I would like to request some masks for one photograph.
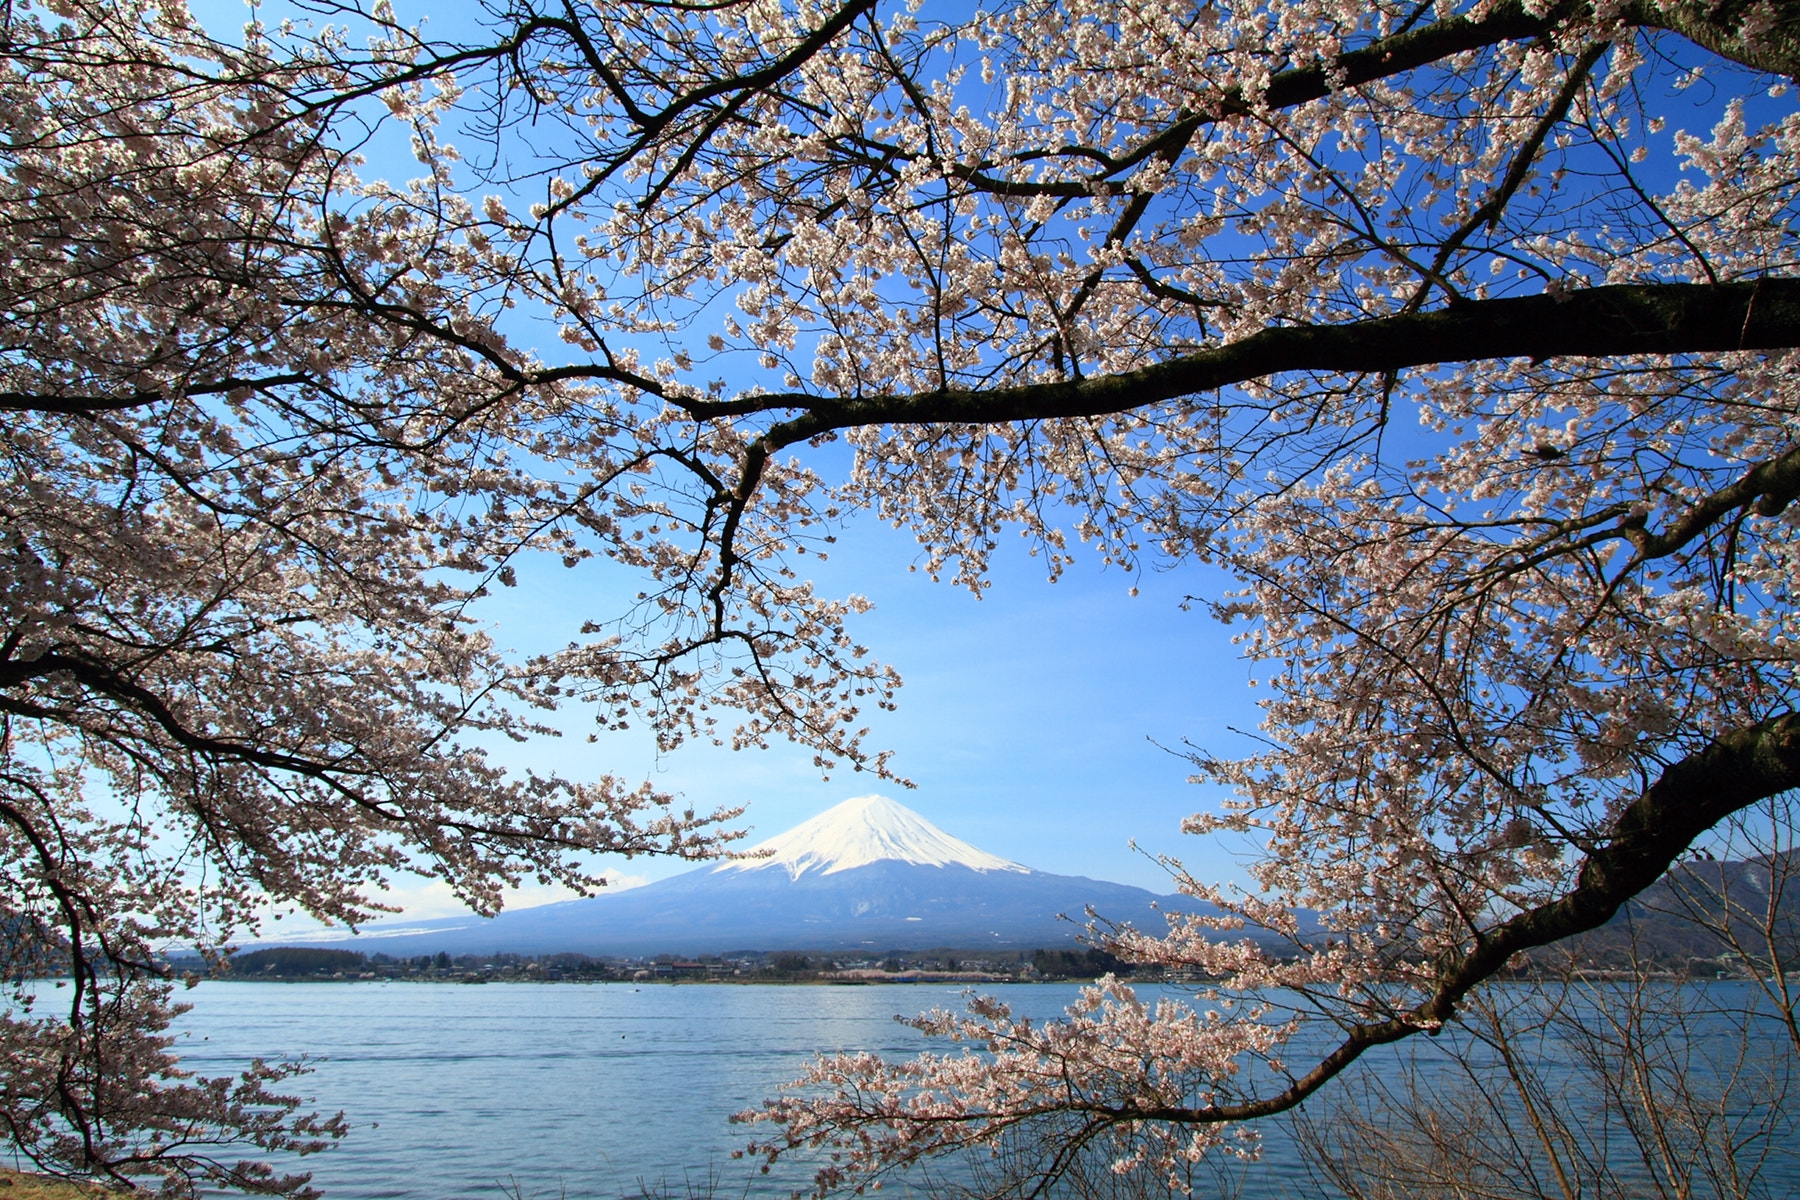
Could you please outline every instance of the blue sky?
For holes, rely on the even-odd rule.
[[[1251,744],[1229,728],[1253,729],[1259,720],[1248,672],[1226,630],[1198,609],[1182,611],[1184,595],[1216,597],[1228,581],[1202,568],[1130,576],[1085,555],[1053,586],[1019,544],[995,557],[994,585],[982,600],[907,569],[918,553],[910,535],[865,517],[843,532],[828,565],[803,557],[826,594],[862,593],[878,606],[851,627],[854,637],[904,676],[896,713],[869,711],[872,749],[894,749],[893,769],[917,784],[916,790],[841,769],[824,781],[806,751],[778,742],[766,751],[736,752],[693,743],[661,758],[641,730],[587,742],[592,717],[574,705],[557,718],[567,737],[520,746],[502,743],[492,750],[505,765],[588,779],[610,771],[632,782],[646,778],[698,809],[743,804],[751,841],[778,833],[845,799],[878,790],[913,808],[957,837],[1035,868],[1171,890],[1166,873],[1143,852],[1178,854],[1204,878],[1242,878],[1235,852],[1244,850],[1180,835],[1180,819],[1221,799],[1220,791],[1188,784],[1189,763],[1160,746],[1179,748],[1184,738],[1217,753],[1245,753]],[[550,563],[521,571],[521,587],[498,592],[481,611],[500,645],[528,654],[568,644],[584,620],[614,618],[643,583],[598,563],[567,570]],[[388,896],[416,917],[459,911],[446,886],[406,878]],[[196,0],[192,9],[207,27],[230,38],[251,11],[232,0]],[[612,877],[635,883],[692,869],[681,861],[602,859]],[[399,142],[376,144],[369,174],[403,178],[417,168]],[[460,28],[467,11],[432,12],[431,31],[441,36]],[[528,886],[511,903],[528,905],[565,897],[559,890]],[[270,24],[291,11],[278,1],[259,7]],[[555,346],[548,326],[521,339]],[[402,15],[417,17],[422,6],[401,5]]]
[[[591,716],[574,705],[557,720],[568,734],[560,740],[492,748],[502,763],[581,779],[611,772],[633,782],[646,778],[699,810],[742,803],[752,842],[780,832],[845,799],[877,790],[913,808],[957,837],[1038,869],[1172,890],[1166,873],[1147,854],[1176,854],[1205,879],[1243,878],[1234,847],[1205,843],[1178,832],[1182,817],[1216,803],[1222,792],[1189,784],[1190,764],[1169,750],[1188,740],[1215,753],[1247,753],[1251,743],[1230,729],[1254,729],[1260,719],[1247,668],[1224,629],[1199,609],[1182,610],[1185,595],[1215,598],[1229,582],[1217,572],[1196,568],[1135,576],[1101,568],[1098,556],[1085,555],[1053,586],[1019,541],[995,557],[994,585],[982,599],[908,569],[918,555],[912,536],[866,516],[841,533],[829,564],[799,557],[827,595],[865,594],[877,607],[852,625],[853,636],[904,676],[896,713],[868,710],[871,749],[894,749],[893,770],[917,784],[915,789],[841,769],[824,781],[807,751],[777,741],[769,750],[736,752],[693,743],[659,759],[646,734],[609,734],[590,745]],[[568,571],[552,563],[522,570],[520,587],[499,592],[481,610],[500,645],[528,655],[576,640],[582,621],[616,618],[644,582],[593,562]],[[456,911],[447,887],[400,880],[391,898],[417,917]],[[611,875],[634,883],[691,869],[681,861],[602,860]],[[195,9],[214,30],[228,30],[244,18],[230,0],[202,0]],[[370,173],[402,178],[417,168],[408,155],[375,149]],[[557,356],[549,325],[514,332]],[[564,898],[560,890],[529,887],[513,903],[529,904]],[[433,13],[432,32],[451,34],[463,13]],[[822,474],[847,459],[840,446],[823,451]]]
[[[904,676],[896,713],[871,712],[872,746],[895,750],[894,770],[919,785],[913,790],[842,769],[823,781],[808,752],[777,741],[766,751],[731,751],[694,743],[659,758],[647,735],[634,731],[586,742],[592,716],[574,705],[559,717],[566,738],[495,750],[507,764],[588,779],[605,772],[651,781],[697,808],[743,803],[753,840],[774,835],[848,797],[881,791],[983,849],[1049,872],[1095,876],[1169,892],[1167,874],[1140,851],[1174,853],[1207,878],[1241,878],[1236,847],[1180,835],[1181,818],[1222,798],[1220,789],[1191,785],[1189,763],[1167,750],[1187,739],[1214,752],[1242,753],[1250,744],[1231,729],[1253,729],[1259,718],[1249,671],[1225,629],[1199,610],[1181,610],[1186,594],[1216,596],[1228,582],[1216,572],[1196,568],[1131,576],[1085,556],[1054,586],[1022,549],[997,556],[994,585],[982,600],[908,569],[917,553],[910,535],[867,518],[851,525],[816,578],[828,594],[862,593],[878,606],[852,626],[855,637]],[[614,571],[590,564],[570,570],[548,565],[521,573],[521,587],[495,594],[483,612],[501,645],[526,653],[565,644],[584,620],[617,611],[608,590],[627,582]],[[678,861],[609,859],[606,867],[632,879],[656,879],[690,868]],[[416,915],[434,915],[449,903],[445,889],[407,886],[395,895]],[[541,903],[560,894],[529,888],[515,903]]]

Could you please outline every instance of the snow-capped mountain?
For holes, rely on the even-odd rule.
[[[1089,907],[1109,919],[1161,930],[1163,910],[1194,911],[1203,906],[1186,897],[1160,897],[1136,887],[1033,870],[956,839],[907,807],[881,796],[864,796],[848,800],[733,859],[620,893],[505,912],[491,921],[471,917],[390,927],[372,926],[352,940],[360,948],[393,954],[514,952],[607,955],[720,953],[733,950],[884,950],[990,946],[1021,950],[1073,943]]]
[[[1029,874],[1031,869],[993,855],[949,835],[912,810],[878,794],[850,799],[786,832],[751,848],[741,858],[712,867],[714,873],[783,869],[793,881],[810,871],[828,875],[880,862],[895,862],[934,867],[962,866],[977,871],[1009,871]]]

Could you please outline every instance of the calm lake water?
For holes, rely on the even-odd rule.
[[[500,1200],[521,1191],[526,1200],[610,1200],[660,1186],[681,1200],[716,1178],[716,1200],[790,1192],[809,1183],[811,1167],[783,1162],[766,1178],[752,1161],[730,1158],[753,1134],[727,1118],[768,1098],[820,1051],[865,1050],[904,1056],[925,1048],[927,1039],[892,1019],[937,1006],[961,1007],[962,989],[943,986],[781,986],[580,984],[268,983],[206,982],[182,998],[195,1007],[179,1024],[184,1064],[207,1075],[234,1072],[254,1057],[314,1056],[316,1071],[288,1085],[326,1113],[343,1109],[356,1128],[336,1149],[303,1161],[330,1200]],[[1076,997],[1076,985],[987,986],[1022,1015],[1053,1018]],[[898,1200],[913,1190],[897,1181],[886,1190]]]
[[[207,982],[183,997],[195,1007],[177,1026],[185,1065],[206,1074],[232,1074],[253,1058],[314,1057],[317,1070],[289,1085],[323,1112],[344,1110],[355,1128],[337,1148],[293,1165],[313,1171],[328,1200],[614,1200],[651,1193],[669,1200],[727,1200],[785,1195],[810,1183],[811,1166],[786,1159],[767,1177],[751,1161],[730,1158],[753,1134],[727,1118],[773,1094],[820,1051],[865,1050],[903,1057],[927,1047],[926,1038],[893,1020],[935,1006],[960,1007],[962,990],[938,985],[880,987],[584,984],[262,983]],[[1245,1200],[1320,1196],[1283,1129],[1266,1129],[1263,1162],[1234,1170],[1226,1192]],[[1057,1017],[1078,993],[1076,985],[1005,985],[985,988],[1033,1018]],[[1781,1136],[1753,1194],[1779,1200],[1800,1195],[1800,1148]],[[1689,996],[1739,1006],[1750,997],[1745,985],[1721,984]],[[895,1200],[922,1197],[924,1180],[904,1175],[887,1186]],[[1365,1063],[1385,1076],[1397,1060],[1373,1057]],[[1656,1197],[1658,1189],[1628,1181],[1625,1193]],[[1710,1022],[1689,1027],[1702,1049]]]

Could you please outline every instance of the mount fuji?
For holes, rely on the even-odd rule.
[[[1026,949],[1066,945],[1076,940],[1087,906],[1109,919],[1160,931],[1163,911],[1203,911],[1202,902],[1110,882],[1041,872],[986,852],[948,834],[912,810],[880,795],[848,800],[730,860],[623,892],[505,912],[493,919],[459,918],[395,927],[370,926],[350,940],[390,954],[459,953],[709,954],[737,950],[902,950],[934,947]]]

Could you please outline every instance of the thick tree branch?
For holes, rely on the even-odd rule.
[[[1273,327],[1240,340],[1130,372],[1073,380],[981,390],[950,389],[906,395],[879,395],[840,400],[778,394],[754,398],[763,409],[796,408],[807,412],[771,428],[758,443],[764,455],[821,434],[854,426],[937,423],[976,424],[1106,415],[1288,372],[1376,373],[1443,364],[1517,358],[1590,358],[1789,349],[1800,345],[1800,280],[1772,278],[1721,285],[1689,284],[1612,285],[1552,295],[1472,301],[1439,310],[1329,325]]]
[[[1626,902],[1656,882],[1697,838],[1728,817],[1764,799],[1800,787],[1800,713],[1789,712],[1727,734],[1666,768],[1661,777],[1618,815],[1607,838],[1581,865],[1574,888],[1565,896],[1526,911],[1478,935],[1467,952],[1442,966],[1432,995],[1407,1012],[1386,1021],[1352,1027],[1337,1048],[1283,1092],[1257,1101],[1200,1108],[1098,1106],[1093,1110],[1108,1118],[1205,1124],[1254,1119],[1286,1111],[1301,1103],[1371,1048],[1436,1028],[1454,1016],[1461,1001],[1478,985],[1500,972],[1514,955],[1597,929],[1612,919]]]
[[[194,732],[157,693],[109,668],[66,654],[50,653],[29,661],[15,660],[0,665],[0,689],[65,677],[100,695],[108,696],[156,724],[181,748],[208,756],[216,756],[312,779],[366,809],[392,821],[398,818],[344,781],[370,772],[347,758],[329,762],[271,750],[236,739]],[[29,701],[0,695],[0,707],[26,716],[53,717],[52,711]]]
[[[1671,31],[1727,59],[1763,71],[1800,80],[1800,4],[1789,0],[1641,0],[1625,7],[1619,15],[1623,22]]]
[[[728,496],[720,541],[720,573],[709,594],[716,626],[738,561],[733,537],[772,453],[839,429],[890,424],[984,424],[1108,415],[1286,372],[1387,373],[1423,366],[1524,357],[1534,360],[1789,349],[1800,345],[1800,280],[1767,278],[1730,284],[1612,285],[1552,295],[1465,302],[1427,313],[1409,313],[1342,324],[1275,327],[1225,345],[1134,371],[1105,376],[982,390],[949,389],[906,395],[877,395],[841,400],[789,394],[755,396],[721,403],[691,402],[683,406],[702,419],[781,409],[805,409],[803,414],[773,426],[744,450],[737,485]],[[1773,484],[1746,482],[1761,489],[1749,498],[1769,494]]]
[[[1758,464],[1733,483],[1701,499],[1661,533],[1648,532],[1643,516],[1625,518],[1620,528],[1637,549],[1636,562],[1663,557],[1677,552],[1727,514],[1749,506],[1761,516],[1776,517],[1800,494],[1800,448],[1794,448],[1777,457]]]
[[[142,390],[114,395],[73,395],[32,391],[0,390],[0,411],[40,412],[74,415],[107,411],[121,411],[163,402],[171,398],[171,392]],[[209,382],[192,384],[179,389],[179,394],[187,396],[219,395],[240,390],[263,391],[283,387],[317,383],[309,374],[285,373],[262,377],[230,377]]]

